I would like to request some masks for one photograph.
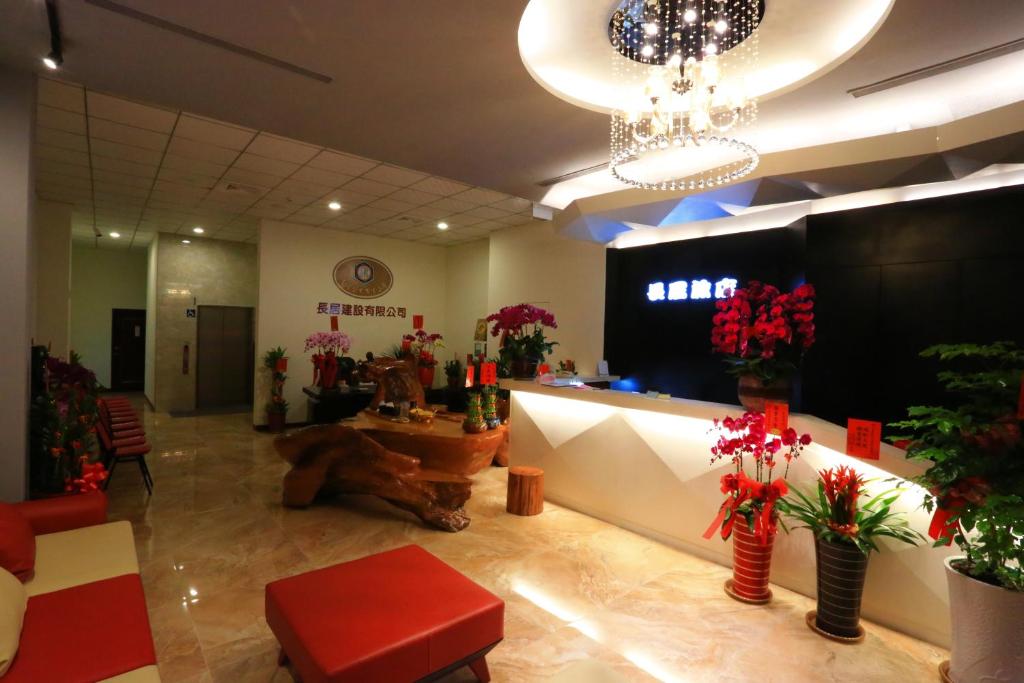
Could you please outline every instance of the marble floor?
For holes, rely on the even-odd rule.
[[[112,518],[132,521],[161,674],[164,682],[291,682],[291,673],[276,666],[277,645],[264,619],[263,586],[270,580],[410,543],[419,544],[506,600],[506,638],[488,657],[494,682],[570,680],[597,683],[620,681],[900,682],[937,680],[936,665],[948,656],[944,650],[869,623],[865,643],[849,646],[822,639],[804,625],[804,615],[814,601],[777,587],[770,606],[747,606],[731,600],[721,590],[729,570],[597,520],[551,504],[540,517],[521,518],[504,512],[506,470],[494,468],[481,472],[467,507],[474,522],[463,533],[451,534],[426,528],[415,517],[369,497],[349,497],[301,511],[281,507],[281,479],[288,467],[274,455],[271,436],[252,430],[250,414],[175,418],[146,409],[145,424],[154,452],[148,457],[156,489],[148,498],[136,467],[120,467],[109,489]],[[476,680],[465,670],[446,679],[449,683]]]

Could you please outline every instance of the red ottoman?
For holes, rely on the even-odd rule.
[[[290,661],[304,683],[397,683],[434,680],[468,664],[481,682],[490,681],[485,655],[503,639],[504,602],[417,545],[408,546],[273,582],[266,586],[266,618],[282,648],[281,662]]]

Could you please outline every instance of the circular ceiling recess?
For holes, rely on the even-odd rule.
[[[530,0],[522,17],[518,33],[520,55],[531,76],[553,94],[573,104],[607,114],[621,106],[648,79],[642,70],[615,69],[614,59],[627,60],[624,40],[632,40],[635,31],[644,31],[643,21],[632,17],[627,30],[624,16],[615,14],[634,3],[617,0]],[[863,47],[883,23],[896,0],[763,0],[757,33],[760,55],[754,64],[731,64],[728,50],[721,55],[722,68],[741,75],[750,96],[765,99],[785,93],[828,72]],[[679,2],[662,0],[666,6],[701,6],[701,0]],[[655,58],[649,69],[657,69],[660,65]],[[616,33],[617,20],[624,27]]]

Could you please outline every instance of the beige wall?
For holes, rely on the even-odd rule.
[[[140,250],[121,250],[99,249],[92,246],[76,245],[72,249],[71,276],[71,346],[81,357],[84,365],[94,371],[99,382],[106,386],[110,386],[111,359],[112,309],[146,309],[147,285],[147,252]],[[146,343],[149,347],[151,334],[147,329]]]
[[[407,308],[407,318],[340,317],[340,328],[352,336],[354,345],[349,355],[360,359],[368,350],[378,354],[387,351],[412,329],[412,315],[424,314],[426,329],[448,335],[445,317],[446,289],[446,257],[445,248],[265,220],[261,225],[259,248],[259,305],[257,315],[257,391],[253,419],[256,424],[265,424],[265,374],[260,360],[267,349],[278,346],[286,347],[290,360],[285,396],[290,403],[288,421],[307,420],[307,404],[301,390],[312,378],[310,355],[304,352],[304,338],[314,331],[330,331],[329,316],[317,314],[317,303],[366,304],[343,293],[335,286],[332,275],[334,266],[343,258],[359,255],[380,259],[394,274],[394,287],[381,298],[372,300],[374,304]],[[443,374],[439,369],[435,383],[443,383]]]
[[[477,320],[485,317],[491,312],[488,307],[489,240],[484,239],[451,247],[446,250],[447,274],[445,313],[447,325],[446,348],[442,355],[445,361],[456,357],[464,363],[465,356],[474,351],[474,333]]]
[[[255,245],[221,240],[192,238],[190,245],[182,244],[180,236],[160,233],[156,249],[155,296],[155,325],[149,325],[155,341],[153,390],[156,408],[161,411],[186,411],[195,410],[196,318],[186,318],[186,309],[206,305],[256,307],[258,285]],[[183,372],[183,346],[189,346],[189,365],[187,373]]]
[[[551,357],[553,361],[572,358],[581,374],[596,374],[597,363],[603,356],[605,281],[605,248],[601,245],[568,239],[557,235],[551,222],[535,221],[493,233],[490,238],[488,293],[488,309],[491,313],[503,306],[525,302],[539,305],[553,312],[559,327],[549,335],[559,343]]]
[[[70,310],[71,244],[71,217],[72,205],[46,201],[37,201],[34,220],[35,240],[35,311],[33,333],[35,343],[49,346],[51,355],[67,359],[70,343]]]
[[[151,406],[155,406],[156,401],[155,388],[156,346],[156,292],[157,258],[160,235],[156,234],[147,249],[146,258],[146,296],[145,303],[147,323],[147,332],[145,344],[144,393]]]
[[[0,432],[3,436],[3,447],[0,451],[0,501],[19,501],[25,496],[27,473],[26,459],[29,394],[30,343],[33,314],[33,241],[32,220],[34,188],[32,153],[35,113],[36,76],[29,72],[12,71],[0,66],[0,240],[0,307],[3,324],[3,339],[12,359],[0,365],[0,382],[5,398],[4,408],[0,413]]]

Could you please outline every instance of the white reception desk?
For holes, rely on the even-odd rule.
[[[545,470],[545,498],[551,501],[731,567],[732,547],[718,536],[706,541],[702,535],[724,499],[718,479],[732,467],[727,463],[710,467],[711,419],[743,414],[740,406],[681,399],[660,400],[633,393],[544,386],[533,382],[501,380],[500,387],[511,390],[511,465],[533,465]],[[862,611],[865,618],[941,645],[949,645],[948,600],[942,559],[953,551],[931,548],[930,541],[915,548],[883,539],[882,552],[871,557]],[[809,415],[790,415],[790,425],[800,433],[809,432],[815,441],[790,469],[789,486],[812,486],[818,469],[845,463],[871,479],[909,478],[922,471],[922,465],[906,460],[902,451],[883,443],[879,461],[864,461],[845,455],[846,429]],[[812,534],[802,528],[776,539],[772,572],[772,582],[814,598],[815,562]],[[910,483],[897,508],[907,512],[912,526],[924,535],[931,517],[920,507],[925,491]],[[894,486],[896,482],[878,481],[870,488]]]

